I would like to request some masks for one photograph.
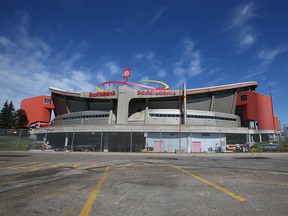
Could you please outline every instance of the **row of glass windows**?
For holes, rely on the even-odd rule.
[[[76,120],[83,119],[98,118],[108,118],[109,116],[109,114],[103,114],[99,115],[90,115],[76,116],[68,117],[64,117],[63,120]]]
[[[215,116],[208,116],[192,115],[187,115],[187,118],[202,119],[210,119],[219,120],[232,121],[236,121],[236,119],[234,118],[221,117]],[[151,113],[150,112],[149,117],[179,117],[179,114],[161,114]],[[180,116],[183,117],[183,115]]]
[[[96,118],[108,118],[109,116],[109,114],[103,114],[99,115],[90,115],[76,116],[60,118],[55,118],[54,121],[68,120],[74,120]],[[213,116],[209,116],[191,115],[187,115],[187,118],[202,119],[210,119],[217,120],[234,121],[238,121],[234,118],[232,118]],[[179,117],[179,114],[163,114],[151,113],[150,112],[149,117]],[[183,115],[180,116],[183,117]]]

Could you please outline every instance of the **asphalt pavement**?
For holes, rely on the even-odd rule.
[[[0,215],[82,215],[165,215],[230,215],[271,215],[284,216],[288,215],[288,153],[213,153],[209,154],[139,153],[50,152],[40,151],[38,152],[0,152]]]

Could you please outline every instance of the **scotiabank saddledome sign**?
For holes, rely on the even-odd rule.
[[[175,96],[177,95],[176,91],[168,91],[169,89],[169,85],[161,81],[155,80],[144,80],[140,81],[141,83],[128,82],[128,79],[130,76],[132,68],[125,68],[123,72],[124,74],[123,78],[127,79],[125,80],[127,81],[108,81],[101,83],[98,87],[97,92],[90,92],[88,96],[86,93],[83,97],[95,98],[100,97],[117,97],[117,91],[113,90],[114,89],[119,89],[117,88],[122,85],[133,86],[137,86],[135,87],[143,89],[141,90],[137,90],[137,95],[142,96]],[[158,85],[158,87],[155,87],[150,85],[148,85],[152,83],[154,85]],[[147,84],[142,84],[144,83],[149,83]]]
[[[108,91],[94,92],[90,92],[89,94],[89,98],[99,97],[103,97],[116,96],[116,91],[114,90],[112,91]]]
[[[137,95],[151,95],[155,96],[153,95],[158,96],[176,96],[176,92],[174,91],[168,91],[164,90],[166,91],[154,90],[138,90],[137,93]]]
[[[136,90],[137,96],[175,96],[177,95],[176,91],[158,90]],[[117,91],[113,90],[114,91],[104,91],[98,92],[82,93],[82,97],[94,98],[107,97],[117,97]]]

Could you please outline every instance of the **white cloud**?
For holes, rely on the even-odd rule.
[[[76,51],[71,55],[67,55],[68,52],[64,54],[55,53],[52,47],[46,42],[35,36],[30,36],[32,35],[29,31],[29,15],[24,12],[18,13],[20,19],[19,23],[13,27],[17,33],[15,37],[4,35],[0,35],[0,72],[1,76],[0,83],[0,90],[1,94],[0,103],[0,107],[6,100],[13,101],[15,108],[19,108],[20,101],[28,97],[40,95],[50,95],[49,86],[54,86],[63,89],[73,91],[87,91],[96,90],[96,86],[90,83],[92,78],[92,74],[90,70],[85,70],[77,69],[74,64],[80,59],[82,58],[82,54]],[[106,65],[112,68],[113,64],[108,64]],[[60,58],[55,58],[56,55]],[[100,79],[104,79],[102,76]]]
[[[145,75],[144,75],[140,77],[140,81],[145,80],[149,80],[150,79],[149,76]]]
[[[213,68],[208,71],[208,75],[211,75],[216,73],[217,72],[221,71],[223,69],[219,67],[215,67]]]
[[[60,66],[64,71],[65,72],[73,70],[74,64],[83,57],[81,53],[75,52],[73,53],[72,54],[68,59],[67,56],[66,57],[65,53],[62,53],[63,57],[62,55],[60,59],[59,57],[59,60],[62,59],[64,60],[61,60]]]
[[[228,29],[236,28],[239,26],[246,25],[248,21],[249,21],[256,16],[254,12],[255,8],[255,5],[251,2],[247,2],[249,3],[245,3],[238,6],[233,10],[232,18],[228,27]]]
[[[275,58],[279,55],[283,53],[288,52],[288,50],[287,46],[283,46],[276,48],[272,50],[261,50],[258,54],[258,58],[262,60],[267,63],[269,63],[273,62]]]
[[[277,86],[278,85],[278,81],[272,81],[267,84],[270,86]]]
[[[111,61],[109,61],[104,64],[104,68],[106,71],[106,72],[111,74],[112,75],[116,74],[120,74],[122,69],[116,64],[118,63]]]
[[[15,46],[13,42],[6,37],[4,36],[0,36],[0,46],[5,47],[3,48],[7,48],[14,47]]]
[[[102,73],[97,73],[96,78],[99,83],[103,83],[103,82],[107,81],[107,80],[106,76]]]
[[[246,29],[241,30],[244,32],[240,32],[238,36],[239,41],[238,46],[239,51],[241,52],[246,50],[252,46],[253,44],[257,42],[257,38],[252,29],[250,32],[247,27]]]
[[[167,8],[168,7],[164,7],[159,10],[155,12],[157,13],[155,13],[152,20],[151,21],[151,25],[152,25],[158,21],[163,15]]]
[[[230,19],[228,23],[228,25],[225,29],[224,32],[230,32],[232,35],[232,39],[234,43],[237,48],[238,52],[242,53],[248,49],[256,43],[258,39],[258,35],[255,28],[249,22],[257,16],[255,13],[256,8],[254,3],[250,2],[249,3],[245,3],[240,5],[234,9]]]
[[[183,77],[179,77],[177,78],[175,83],[173,83],[173,88],[176,89],[182,89],[183,83],[187,83],[187,78]]]
[[[202,66],[202,58],[199,50],[196,50],[194,46],[195,46],[193,41],[189,39],[186,39],[182,41],[182,45],[184,49],[184,53],[181,55],[179,60],[175,63],[174,64],[174,74],[183,81],[183,80],[187,80],[189,78],[196,76],[200,74],[205,70]]]
[[[149,50],[150,51],[144,52],[142,52],[136,53],[134,57],[137,59],[151,61],[149,60],[153,60],[155,56],[154,52],[153,52]]]
[[[194,46],[194,42],[192,40],[188,39],[184,39],[182,42],[183,47],[184,45],[185,53],[183,54],[188,55],[193,52]]]
[[[274,49],[268,50],[269,49],[262,50],[259,52],[257,57],[258,57],[260,61],[261,62],[249,71],[248,75],[245,76],[244,79],[249,79],[256,76],[263,74],[268,71],[271,65],[278,56],[284,53],[288,52],[288,50],[287,46],[281,46],[279,47]]]
[[[157,73],[158,76],[162,78],[167,76],[167,73],[162,69],[160,69]]]
[[[22,35],[27,33],[27,29],[29,28],[30,16],[25,10],[21,10],[16,12],[17,17],[19,20],[19,25],[17,26],[19,33],[23,34]]]
[[[220,83],[225,80],[226,80],[227,77],[220,76],[222,77],[219,77],[212,81],[207,84],[207,86],[215,86],[220,84],[218,83]]]
[[[135,59],[140,60],[145,63],[146,70],[153,71],[155,71],[155,74],[161,78],[162,78],[166,77],[167,73],[165,71],[162,67],[162,63],[156,56],[153,51],[149,50],[148,51],[140,52],[136,53],[134,56]]]

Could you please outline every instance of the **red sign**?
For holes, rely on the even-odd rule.
[[[103,91],[101,92],[90,92],[89,95],[90,98],[97,97],[101,97],[114,96],[116,95],[116,91]]]
[[[132,68],[125,68],[123,72],[124,74],[123,78],[128,79],[130,76],[130,70],[132,70]]]
[[[167,91],[153,90],[138,90],[137,93],[137,95],[158,95],[162,96],[160,95],[167,96],[176,96],[176,92]]]

